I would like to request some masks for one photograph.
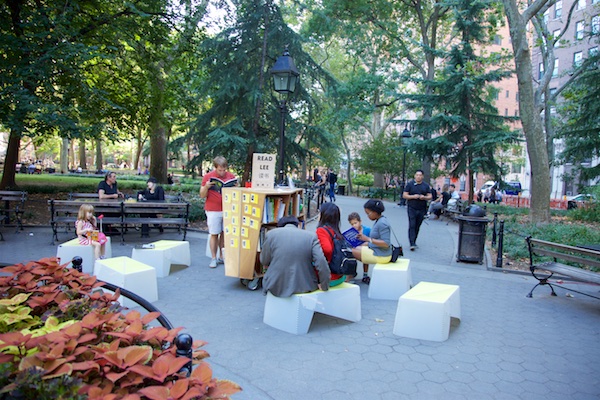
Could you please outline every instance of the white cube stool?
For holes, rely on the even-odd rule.
[[[451,318],[461,318],[460,298],[460,287],[456,285],[451,285],[426,282],[421,282],[400,297],[398,303],[393,332],[395,335],[417,339],[436,341],[443,341],[448,340]]]
[[[403,294],[409,290],[412,285],[412,279],[409,259],[399,259],[394,263],[380,264],[376,264],[373,269],[368,291],[368,297],[372,299],[389,300],[393,300],[397,301]]]
[[[277,329],[294,334],[307,334],[315,311],[324,314],[354,322],[360,321],[361,315],[360,288],[356,285],[345,282],[324,292],[319,290],[303,294],[296,294],[286,298],[277,297],[268,292],[264,311],[263,322]]]
[[[72,260],[76,256],[82,257],[82,272],[92,274],[94,269],[94,264],[95,260],[93,247],[89,245],[83,245],[79,244],[79,239],[76,238],[59,245],[58,244],[56,257],[60,259],[60,263],[63,264]],[[107,236],[107,241],[105,244],[105,258],[109,258],[112,257],[111,237]]]
[[[191,264],[191,259],[189,242],[185,241],[167,240],[153,241],[154,249],[149,249],[133,248],[131,258],[146,264],[155,268],[157,277],[164,277],[169,275],[171,264],[185,265],[189,267]]]
[[[158,300],[158,293],[156,275],[156,270],[152,267],[128,257],[124,256],[101,260],[96,260],[94,272],[98,280],[114,284],[134,293],[148,301],[153,302]],[[121,295],[119,302],[126,307],[134,307],[138,304]]]

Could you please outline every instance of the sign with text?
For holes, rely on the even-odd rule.
[[[252,180],[252,188],[265,188],[272,189],[274,186],[276,154],[253,153]]]

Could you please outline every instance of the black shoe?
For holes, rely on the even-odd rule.
[[[159,232],[162,233],[164,232],[164,229],[161,225],[159,228]]]
[[[366,276],[362,278],[362,282],[368,285],[370,284],[370,277],[368,276]]]

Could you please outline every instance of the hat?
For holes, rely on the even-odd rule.
[[[277,226],[279,227],[283,227],[288,224],[292,224],[296,226],[296,228],[299,224],[299,221],[297,217],[293,215],[288,215],[278,220]]]
[[[150,177],[147,181],[147,183],[151,182],[153,183],[157,183],[157,179],[153,177]]]

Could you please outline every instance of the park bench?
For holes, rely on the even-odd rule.
[[[548,285],[552,291],[551,295],[556,296],[554,286],[558,287],[598,299],[600,299],[597,294],[586,293],[562,286],[557,282],[550,283],[549,279],[556,274],[566,278],[572,279],[573,281],[600,285],[600,274],[583,268],[600,268],[600,251],[582,247],[576,247],[527,237],[526,240],[528,245],[530,260],[530,270],[532,274],[538,281],[537,283],[527,296],[531,298],[534,290],[539,286]],[[534,263],[534,257],[549,257],[553,260]],[[570,263],[575,265],[568,265],[559,261],[559,260]]]
[[[58,230],[59,226],[65,226],[65,233],[74,229],[80,207],[84,204],[90,204],[94,206],[94,212],[97,217],[105,214],[102,220],[102,224],[122,225],[122,201],[116,200],[109,201],[89,200],[82,199],[76,200],[55,200],[53,199],[48,201],[49,209],[51,215],[50,222],[53,231],[52,242],[53,246],[58,239]],[[121,232],[121,241],[124,242],[123,232]]]
[[[68,196],[68,200],[88,199],[98,199],[99,197],[98,193],[69,193]]]
[[[147,202],[127,201],[123,202],[123,219],[122,223],[124,228],[130,225],[140,225],[144,224],[166,226],[176,226],[179,232],[183,231],[183,240],[186,240],[189,214],[189,203],[185,202],[170,202],[166,200],[163,202]]]
[[[458,199],[456,203],[456,207],[450,208],[449,209],[447,204],[442,210],[442,215],[440,215],[449,219],[449,221],[456,221],[456,218],[464,213],[465,210],[468,205],[468,201],[464,200]]]
[[[11,216],[14,217],[17,227],[17,232],[23,229],[22,220],[22,216],[24,212],[25,202],[27,199],[27,192],[21,191],[0,191],[0,225],[7,225],[11,223]],[[0,231],[0,239],[4,240],[2,235]]]

